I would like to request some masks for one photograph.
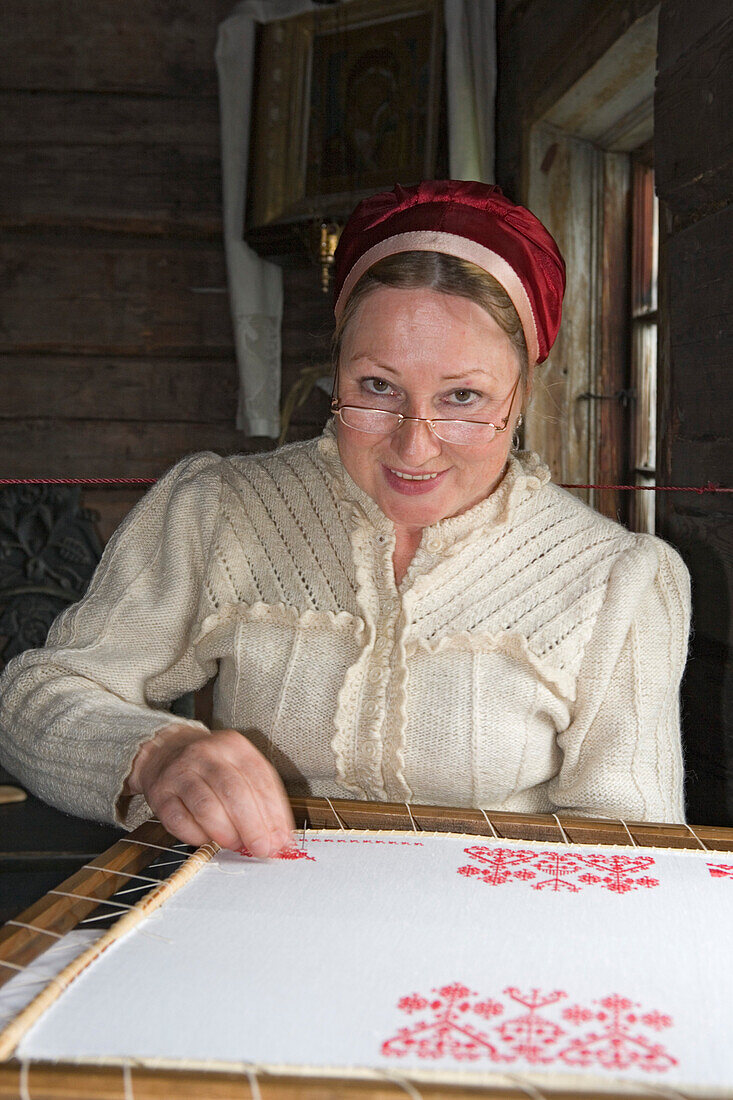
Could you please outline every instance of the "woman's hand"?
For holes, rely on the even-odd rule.
[[[201,845],[212,839],[222,847],[236,850],[246,847],[253,855],[263,858],[274,855],[291,842],[294,821],[282,782],[270,762],[240,732],[229,729],[210,733],[187,726],[168,726],[140,748],[125,787],[125,794],[143,794],[149,806],[167,829],[186,844]]]

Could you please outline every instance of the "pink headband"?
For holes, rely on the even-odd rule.
[[[544,361],[558,332],[565,281],[565,265],[553,239],[534,215],[506,199],[496,187],[466,181],[426,181],[416,186],[373,195],[359,204],[344,228],[335,257],[335,314],[338,319],[356,283],[367,270],[384,257],[407,251],[429,251],[447,254],[470,261],[493,276],[503,286],[514,305],[523,328],[530,364]]]

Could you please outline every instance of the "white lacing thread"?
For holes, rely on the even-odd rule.
[[[392,1071],[384,1069],[380,1069],[376,1071],[382,1075],[389,1081],[400,1087],[414,1100],[423,1100],[422,1095],[415,1085],[408,1079]]]
[[[159,885],[161,880],[152,877],[130,872],[112,869],[91,864],[85,864],[81,869],[87,869],[98,870],[107,874],[113,874],[125,877],[129,879],[139,879],[144,882]]]
[[[404,803],[411,822],[413,832],[423,831],[418,825],[407,802]]]
[[[550,816],[552,816],[561,834],[563,842],[567,845],[572,844],[565,830],[562,825],[558,816],[554,813]]]
[[[82,900],[94,902],[97,904],[102,904],[109,905],[120,908],[122,910],[133,910],[135,906],[112,901],[108,899],[100,898],[72,893],[54,889],[47,892],[50,894],[69,897],[75,900]]]
[[[523,1077],[508,1073],[503,1073],[502,1075],[532,1100],[548,1100],[547,1094],[544,1093],[530,1082]]]
[[[330,807],[339,826],[341,830],[346,830],[346,827],[333,805],[333,804],[328,796],[324,796]]]
[[[19,1092],[20,1100],[31,1100],[29,1088],[29,1062],[25,1060],[21,1062],[19,1077]]]
[[[639,847],[632,834],[626,822],[622,819],[618,819],[622,825],[626,832],[628,836],[632,846],[635,848]]]
[[[41,986],[56,985],[62,993],[66,987],[54,976],[42,975],[35,978],[29,977],[24,980],[17,978],[12,980],[12,989],[13,993],[21,991],[27,988],[31,988]]]
[[[683,823],[688,830],[701,847],[701,849],[709,852],[711,850],[702,840],[693,828],[687,823]]]
[[[661,1096],[666,1097],[670,1100],[691,1100],[689,1094],[684,1093],[670,1086],[644,1082],[644,1088],[657,1093]]]
[[[491,832],[493,838],[497,840],[501,838],[497,832],[493,824],[489,818],[485,810],[479,808]]]
[[[134,1093],[133,1089],[131,1068],[128,1063],[124,1063],[122,1067],[124,1095],[124,1100],[134,1100]]]
[[[15,920],[9,920],[5,922],[6,926],[12,925],[32,930],[32,931],[58,939],[64,938],[62,934],[50,930],[44,929],[38,926]]]
[[[11,963],[0,959],[0,965],[18,972],[22,972],[27,969],[27,967]]]
[[[175,854],[183,857],[186,853],[180,852],[180,847],[172,847],[146,842],[139,840],[132,840],[128,838],[123,838],[117,843],[125,843],[158,850],[162,852],[167,852]],[[184,845],[184,847],[195,847],[192,845]]]
[[[248,1079],[252,1100],[262,1100],[262,1098],[256,1071],[249,1067],[245,1067],[244,1070]]]

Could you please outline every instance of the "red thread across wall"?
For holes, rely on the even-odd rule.
[[[152,485],[157,482],[158,478],[91,478],[0,478],[0,485],[63,485],[97,487],[114,486],[141,486]],[[709,481],[705,486],[665,486],[661,485],[647,486],[607,484],[588,484],[560,483],[560,487],[567,489],[590,489],[612,491],[690,492],[698,494],[719,493],[733,493],[733,487],[722,487]]]

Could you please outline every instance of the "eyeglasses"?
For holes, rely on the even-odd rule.
[[[403,416],[403,414],[374,408],[346,405],[341,405],[337,398],[332,399],[331,410],[345,425],[355,430],[369,434],[392,434],[408,421],[425,423],[433,434],[441,441],[456,445],[486,444],[492,441],[498,433],[504,432],[507,428],[514,400],[521,377],[520,373],[511,392],[509,409],[505,418],[498,424],[488,422],[458,419],[433,419]]]

